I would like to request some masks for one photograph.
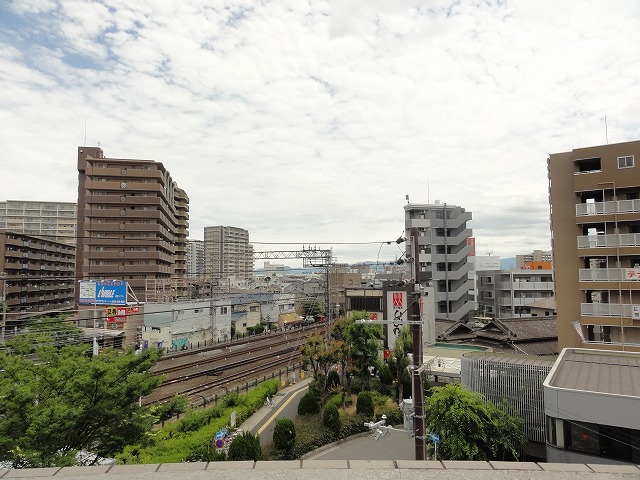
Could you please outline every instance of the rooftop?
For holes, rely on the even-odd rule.
[[[631,352],[595,350],[585,349],[564,349],[560,356],[556,365],[545,382],[545,384],[552,387],[600,393],[640,397],[640,354]]]

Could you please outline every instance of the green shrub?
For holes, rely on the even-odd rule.
[[[244,432],[244,433],[234,438],[229,448],[228,455],[229,460],[235,461],[248,460],[259,461],[262,456],[262,450],[258,435],[254,435],[250,432]]]
[[[382,417],[382,415],[386,415],[386,424],[391,426],[395,425],[399,425],[404,423],[404,416],[402,411],[397,407],[392,407],[390,408],[385,406],[380,410],[376,416],[379,421]]]
[[[236,407],[242,404],[241,399],[239,394],[235,392],[231,392],[224,397],[223,402],[222,402],[225,407]]]
[[[333,405],[337,407],[335,408],[340,408],[342,404],[342,393],[338,393],[331,396],[326,405]]]
[[[208,441],[204,443],[198,444],[190,447],[188,455],[186,459],[187,462],[200,462],[223,461],[227,461],[227,454],[225,450],[219,450]]]
[[[305,415],[316,414],[320,412],[320,404],[318,399],[312,392],[308,392],[302,396],[298,405],[298,415]]]
[[[385,385],[389,386],[393,384],[394,378],[392,372],[390,368],[387,364],[382,364],[380,367],[378,377],[380,381],[383,385]]]
[[[356,377],[351,380],[351,393],[356,394],[357,394],[364,390],[364,384],[362,380],[362,379]]]
[[[336,434],[340,432],[341,426],[341,421],[338,409],[334,404],[329,404],[324,408],[323,419],[323,425],[330,430]]]
[[[340,386],[341,382],[340,381],[340,377],[337,371],[333,370],[331,370],[328,375],[327,378],[327,388],[329,389],[333,389],[339,386]]]
[[[357,397],[356,408],[356,413],[368,418],[373,418],[374,414],[374,405],[372,396],[370,392],[360,392]]]
[[[308,390],[308,393],[313,395],[320,400],[321,394],[324,390],[325,386],[325,378],[324,374],[319,373],[315,379],[310,382]]]
[[[295,444],[296,433],[293,421],[285,418],[277,420],[274,428],[273,437],[273,442],[276,449],[287,451],[291,450]]]

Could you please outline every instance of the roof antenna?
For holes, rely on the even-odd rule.
[[[606,114],[604,115],[605,131],[606,142],[607,146],[609,144],[608,139],[608,134],[607,119]]]

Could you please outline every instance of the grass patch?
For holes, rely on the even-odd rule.
[[[217,405],[202,409],[192,409],[188,411],[184,418],[168,424],[164,427],[149,433],[143,442],[139,444],[126,446],[120,454],[116,455],[116,460],[121,464],[175,463],[203,460],[202,455],[212,450],[212,445],[217,431],[229,426],[232,412],[236,411],[236,422],[238,426],[262,406],[267,395],[272,396],[278,391],[278,380],[268,380],[244,395],[237,395],[230,397],[229,401],[223,400]]]

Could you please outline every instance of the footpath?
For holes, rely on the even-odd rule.
[[[293,418],[297,413],[297,406],[300,398],[306,391],[311,381],[311,376],[280,389],[272,399],[272,406],[264,405],[255,413],[241,424],[240,428],[245,431],[260,435],[261,446],[272,442],[272,434],[276,419],[280,418]]]

